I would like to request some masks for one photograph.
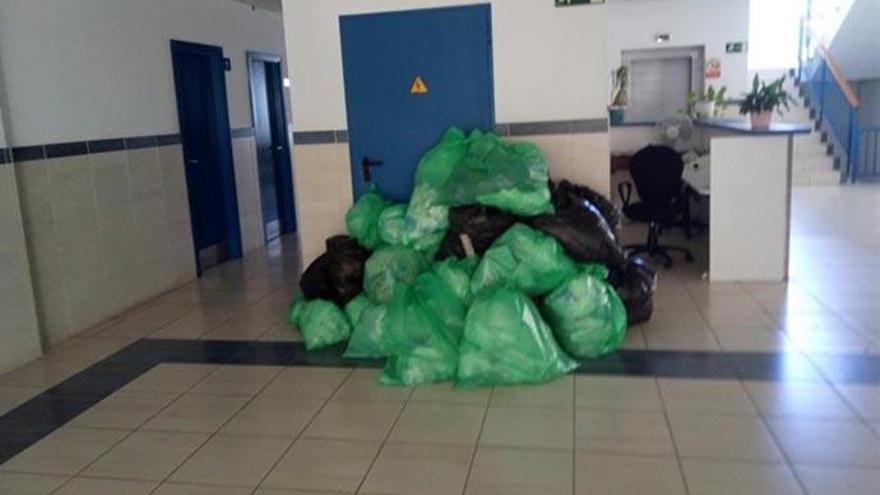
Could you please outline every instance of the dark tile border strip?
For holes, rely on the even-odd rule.
[[[604,118],[599,119],[590,119],[509,123],[499,123],[495,125],[494,132],[501,136],[521,136],[559,134],[575,134],[602,133],[608,131],[608,121]],[[330,144],[337,143],[347,143],[349,139],[348,130],[321,130],[317,131],[304,131],[294,132],[294,145]]]
[[[0,165],[6,164],[12,162],[11,153],[10,149],[3,147],[5,148],[0,148]]]
[[[0,163],[34,161],[39,160],[126,150],[132,150],[181,144],[181,134],[165,134],[163,135],[137,136],[121,138],[115,138],[76,142],[58,143],[11,148],[11,154],[7,153],[6,162],[0,156]]]
[[[231,136],[233,139],[240,138],[251,137],[255,135],[255,129],[252,127],[246,127],[242,128],[237,128],[231,129]]]
[[[345,346],[339,345],[320,351],[306,352],[303,343],[142,339],[69,378],[0,417],[0,465],[72,420],[80,414],[159,364],[164,363],[379,368],[384,364],[382,359],[351,360],[341,357]],[[774,353],[676,351],[629,351],[618,352],[603,359],[583,362],[576,374],[597,375],[778,381],[880,384],[880,356],[778,354]]]

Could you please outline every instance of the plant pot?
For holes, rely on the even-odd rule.
[[[626,107],[620,106],[608,106],[610,126],[620,125],[624,124],[625,120],[625,111]]]
[[[698,118],[710,118],[714,117],[715,111],[716,101],[697,101],[694,106],[694,111]]]
[[[761,112],[750,112],[749,114],[751,126],[754,129],[769,129],[772,118],[772,111],[763,111]]]

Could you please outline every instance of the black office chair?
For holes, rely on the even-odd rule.
[[[624,204],[623,213],[630,220],[648,223],[647,243],[624,246],[624,250],[629,254],[646,253],[653,257],[658,257],[664,260],[664,267],[669,268],[673,265],[670,252],[682,253],[687,262],[693,262],[693,254],[686,248],[661,245],[659,239],[664,228],[680,223],[687,210],[687,204],[682,177],[684,165],[681,157],[674,149],[664,146],[650,145],[638,151],[631,159],[630,170],[640,202],[630,203],[633,185],[630,181],[619,184],[618,191]]]

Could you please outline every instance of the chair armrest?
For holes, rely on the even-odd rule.
[[[618,184],[618,193],[625,207],[630,204],[630,202],[632,193],[633,185],[630,181],[625,181]]]

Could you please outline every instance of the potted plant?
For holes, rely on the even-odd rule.
[[[686,112],[689,117],[696,118],[705,118],[717,116],[726,106],[726,85],[717,90],[710,84],[704,94],[700,94],[693,92],[689,92],[687,101],[688,107]]]
[[[740,104],[740,115],[749,115],[752,128],[759,129],[767,129],[771,123],[773,110],[778,111],[782,116],[782,108],[789,109],[789,101],[794,101],[783,88],[785,76],[775,80],[768,84],[762,81],[755,74],[751,91],[745,95],[744,101]]]
[[[627,90],[628,80],[628,68],[624,65],[620,65],[612,74],[612,80],[613,88],[611,104],[609,106],[609,117],[611,125],[618,125],[623,123],[625,119],[625,110],[628,100]]]

